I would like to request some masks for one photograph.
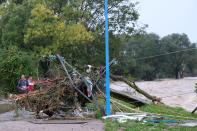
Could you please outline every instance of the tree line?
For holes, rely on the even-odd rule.
[[[1,0],[0,3],[0,83],[6,87],[0,86],[7,91],[14,91],[17,81],[21,74],[26,74],[36,76],[39,58],[53,54],[60,53],[69,63],[77,67],[81,67],[86,64],[90,64],[96,66],[101,66],[105,65],[104,20],[104,0]],[[196,44],[190,42],[190,41],[186,34],[172,34],[165,37],[161,38],[156,34],[150,34],[145,32],[146,25],[139,27],[137,25],[137,21],[140,15],[137,10],[138,3],[130,2],[127,0],[109,0],[109,13],[110,59],[116,58],[118,60],[118,64],[111,67],[112,73],[129,77],[139,80],[152,80],[158,78],[173,77],[180,78],[186,75],[196,75],[196,51],[192,50],[153,58],[144,59],[140,59],[148,56],[152,56],[185,49],[196,48]]]
[[[177,79],[182,78],[185,76],[195,76],[197,72],[197,60],[196,43],[191,42],[186,34],[179,34],[175,33],[165,36],[161,39],[157,34],[151,33],[145,34],[139,36],[129,37],[127,41],[123,43],[122,49],[123,51],[121,55],[120,60],[119,68],[116,69],[116,73],[121,74],[127,74],[132,77],[139,79],[146,80],[152,80],[162,78],[175,78]]]

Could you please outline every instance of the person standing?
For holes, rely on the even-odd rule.
[[[29,75],[28,82],[28,92],[34,91],[34,82],[31,75],[30,77]]]
[[[28,82],[25,77],[25,75],[22,75],[20,80],[18,82],[17,88],[20,94],[21,93],[27,93],[28,91]]]

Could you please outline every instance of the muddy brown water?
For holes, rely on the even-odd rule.
[[[5,103],[1,104],[0,102],[0,114],[14,110],[14,105],[9,103]]]
[[[185,77],[187,78],[176,80],[178,79],[164,79],[153,81],[146,81],[136,82],[137,85],[142,89],[152,95],[162,98],[162,102],[167,105],[173,107],[179,107],[183,108],[188,111],[192,111],[196,106],[197,108],[197,93],[193,91],[195,91],[195,85],[197,82],[197,77]],[[143,96],[132,89],[126,84],[123,82],[113,82],[110,87],[118,91],[125,92],[129,94],[143,99],[148,100],[148,99]]]

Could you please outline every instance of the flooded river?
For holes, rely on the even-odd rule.
[[[170,106],[175,107],[179,107],[183,108],[188,111],[192,111],[196,106],[197,108],[197,93],[194,92],[195,88],[195,83],[197,83],[197,77],[188,77],[186,78],[177,80],[175,79],[165,79],[154,81],[148,81],[136,82],[136,83],[139,87],[147,92],[152,95],[162,98],[162,102],[167,105]],[[137,93],[132,89],[128,87],[128,85],[122,82],[115,82],[111,83],[111,88],[115,89],[119,91],[128,92],[126,93],[145,99],[147,99],[141,95]]]

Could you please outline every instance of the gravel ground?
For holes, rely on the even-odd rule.
[[[181,107],[188,111],[192,111],[197,105],[197,93],[194,92],[195,88],[195,83],[197,83],[197,77],[185,77],[187,78],[177,80],[175,79],[165,79],[154,81],[148,81],[136,82],[136,83],[139,87],[147,92],[152,95],[162,98],[162,102],[169,106],[176,107]],[[111,84],[111,88],[112,88],[119,91],[128,92],[126,93],[145,99],[147,99],[141,95],[137,93],[132,89],[129,88],[128,85],[122,82],[114,82]]]

